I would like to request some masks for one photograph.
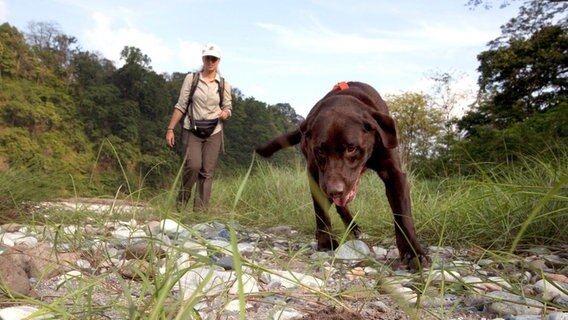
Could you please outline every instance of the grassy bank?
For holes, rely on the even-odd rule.
[[[538,157],[526,157],[513,164],[476,164],[478,175],[467,177],[457,177],[432,180],[422,180],[410,175],[411,193],[413,212],[419,237],[430,244],[478,246],[497,249],[508,249],[513,245],[568,242],[568,226],[564,222],[568,215],[568,157],[543,159]],[[220,177],[215,179],[212,200],[212,212],[208,214],[174,213],[171,201],[175,196],[175,187],[147,199],[141,199],[139,189],[128,195],[122,189],[105,197],[149,202],[156,209],[157,215],[163,217],[182,218],[188,222],[199,222],[215,220],[228,221],[230,212],[234,213],[235,220],[243,225],[261,229],[277,225],[289,225],[309,235],[313,234],[315,222],[305,169],[301,163],[292,168],[278,168],[265,161],[258,161],[253,164],[252,172],[245,181],[246,172],[228,177]],[[5,171],[0,174],[0,207],[6,219],[15,217],[20,221],[30,217],[25,214],[29,201],[66,196],[84,196],[76,191],[88,189],[81,186],[76,187],[70,176],[44,176],[32,175],[23,171]],[[394,231],[392,215],[385,196],[383,184],[374,172],[368,171],[362,179],[357,198],[349,205],[363,231],[377,240],[392,239]],[[334,230],[341,234],[345,228],[332,207],[331,214]],[[55,192],[62,186],[69,186],[65,192]],[[239,187],[242,193],[237,197]]]
[[[541,244],[568,241],[568,226],[563,222],[568,216],[568,157],[545,160],[535,157],[528,157],[517,163],[506,165],[478,165],[478,175],[469,177],[458,177],[434,180],[421,180],[410,176],[413,212],[420,237],[431,244],[460,245],[473,245],[497,249],[506,249],[515,244]],[[263,227],[286,224],[310,234],[314,231],[315,222],[305,169],[299,165],[295,168],[275,168],[263,161],[247,183],[236,210],[237,220],[243,224]],[[394,230],[392,215],[385,196],[383,184],[374,172],[367,171],[362,180],[357,197],[350,207],[358,222],[369,235],[379,240],[392,239]],[[241,178],[218,179],[215,185],[214,197],[218,207],[227,208],[232,203]],[[345,230],[333,208],[331,214],[335,230],[339,233]]]

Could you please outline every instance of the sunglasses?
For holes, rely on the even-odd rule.
[[[205,56],[205,58],[206,60],[211,62],[214,63],[218,61],[219,59],[219,58],[212,56]]]

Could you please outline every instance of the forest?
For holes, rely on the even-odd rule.
[[[62,33],[54,23],[30,22],[28,30],[19,30],[8,23],[0,24],[0,172],[26,172],[36,174],[55,174],[65,177],[61,190],[69,190],[70,184],[82,194],[99,194],[116,190],[128,180],[143,186],[149,192],[169,187],[180,166],[180,150],[167,148],[164,140],[166,126],[185,74],[195,70],[183,70],[169,74],[158,74],[152,69],[151,58],[135,47],[125,46],[121,52],[122,67],[118,67],[99,53],[84,51],[78,45],[78,38]],[[401,150],[406,168],[419,177],[432,178],[471,174],[481,167],[491,168],[503,163],[513,163],[524,156],[537,154],[552,158],[566,156],[568,147],[568,25],[565,2],[541,1],[526,1],[517,15],[503,26],[501,36],[488,43],[486,50],[478,54],[478,91],[476,101],[462,117],[456,117],[454,111],[463,98],[451,89],[457,75],[450,73],[431,75],[437,84],[432,93],[410,92],[385,97],[397,122]],[[238,174],[250,166],[255,145],[296,127],[304,119],[286,102],[271,105],[246,96],[235,82],[233,89],[233,117],[225,126],[225,148],[217,175]],[[276,155],[272,163],[279,166],[291,166],[302,160],[297,150],[291,149]]]

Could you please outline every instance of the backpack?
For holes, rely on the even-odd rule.
[[[193,109],[192,102],[195,91],[199,81],[200,72],[194,72],[187,103],[186,112],[183,118],[187,117],[188,109],[191,108],[190,125],[190,131],[200,138],[206,138],[210,136],[214,130],[218,123],[218,119],[210,120],[195,120],[193,116]],[[224,100],[224,78],[221,76],[218,90],[219,94],[220,101],[219,106],[222,107]]]

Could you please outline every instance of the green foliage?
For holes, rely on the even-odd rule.
[[[397,132],[399,143],[399,148],[405,166],[410,169],[412,163],[423,161],[435,156],[433,153],[441,139],[442,129],[442,113],[437,109],[433,108],[431,100],[428,96],[418,93],[405,93],[398,95],[392,95],[386,97],[391,113],[397,124]]]
[[[41,162],[41,146],[30,136],[28,131],[23,128],[16,128],[10,128],[0,129],[0,154],[9,155],[8,161],[9,165],[13,165],[22,163],[25,164],[32,164]]]
[[[5,23],[0,26],[0,78],[13,78],[17,77],[27,79],[34,79],[38,76],[35,72],[37,65],[37,60],[35,60],[29,47],[26,43],[24,37],[16,28],[11,26],[7,23]]]
[[[498,130],[489,125],[480,126],[476,128],[475,134],[468,139],[456,144],[456,149],[464,150],[455,161],[461,162],[472,160],[476,162],[485,162],[498,163],[514,161],[523,155],[538,153],[548,153],[550,157],[553,157],[568,144],[568,102],[563,102],[546,112],[536,114],[525,121],[516,123],[504,130]]]
[[[568,65],[568,21],[561,17],[563,10],[567,8],[568,4],[564,4],[540,1],[526,1],[520,10],[519,16],[510,20],[502,29],[502,35],[490,43],[491,49],[478,54],[480,75],[478,82],[480,86],[480,103],[456,123],[464,134],[464,140],[455,142],[452,146],[451,159],[454,163],[463,163],[465,159],[480,162],[500,163],[513,161],[525,155],[548,150],[553,157],[567,145],[568,139],[566,128],[568,124],[567,108],[568,80],[566,72]]]
[[[44,173],[61,172],[79,181],[88,180],[88,192],[98,192],[122,190],[129,193],[132,187],[126,183],[130,179],[133,185],[145,184],[145,190],[157,190],[169,186],[181,163],[179,139],[175,150],[168,149],[163,136],[186,73],[158,74],[150,68],[151,59],[137,48],[125,47],[120,54],[125,63],[119,70],[108,60],[97,54],[82,51],[74,47],[76,38],[61,33],[54,24],[33,22],[25,38],[18,30],[7,24],[0,25],[0,77],[0,153],[0,170],[13,167],[40,171]],[[219,173],[237,172],[249,164],[254,148],[277,135],[296,127],[301,120],[290,105],[285,103],[269,106],[250,97],[245,99],[238,89],[233,88],[233,116],[225,125],[225,154],[221,157]],[[276,164],[287,164],[299,153],[291,148],[274,158]]]
[[[224,124],[226,141],[225,150],[221,160],[221,168],[230,168],[241,167],[245,164],[249,163],[255,147],[259,146],[279,135],[296,128],[298,115],[290,112],[289,104],[282,104],[274,106],[269,106],[252,98],[242,99],[242,97],[234,96],[233,103],[233,114],[231,119]],[[272,158],[273,163],[281,165],[293,163],[295,156],[299,156],[298,150],[291,148],[279,153]]]
[[[568,91],[568,82],[564,71],[568,66],[568,30],[559,26],[552,26],[541,29],[528,40],[511,40],[509,46],[483,52],[479,55],[480,65],[478,69],[481,74],[479,79],[480,89],[487,95],[491,97],[491,102],[483,105],[480,110],[494,126],[501,129],[507,127],[513,123],[521,121],[540,111],[545,111],[558,103],[559,97],[565,96]]]

